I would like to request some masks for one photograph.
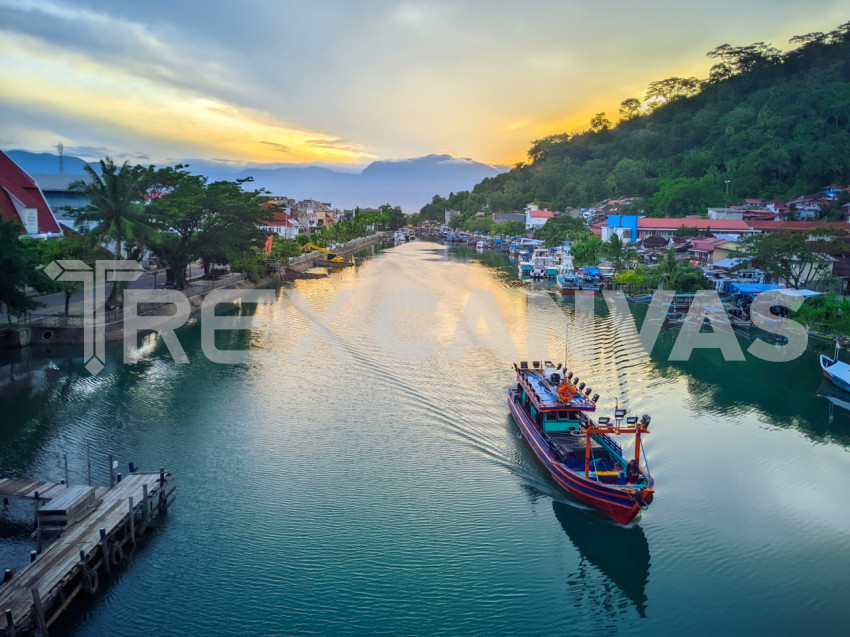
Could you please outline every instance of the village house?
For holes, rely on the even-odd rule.
[[[650,236],[657,235],[667,239],[674,238],[682,227],[694,230],[716,232],[739,236],[751,234],[755,231],[744,220],[689,218],[660,218],[638,217],[636,221],[636,240],[642,240]],[[610,228],[622,228],[629,227],[634,216],[630,215],[611,215],[608,221],[600,225],[601,231],[601,236],[605,241],[612,233]]]
[[[266,231],[288,239],[295,239],[299,233],[301,229],[300,225],[297,219],[283,211],[275,211],[272,220],[264,221],[257,225],[258,229]]]
[[[540,210],[536,204],[528,204],[525,208],[525,224],[526,230],[543,227],[548,219],[555,217],[554,214],[551,210]]]
[[[850,236],[850,224],[843,222],[813,221],[752,221],[748,223],[754,232],[773,232],[796,233],[806,233],[809,241],[814,240],[828,233],[833,234]]]

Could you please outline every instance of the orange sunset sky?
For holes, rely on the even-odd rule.
[[[490,163],[512,164],[523,159],[531,140],[554,132],[584,130],[594,112],[605,111],[614,120],[620,100],[642,96],[649,81],[675,76],[705,77],[712,63],[704,54],[719,44],[743,45],[763,40],[787,51],[791,35],[830,30],[850,18],[848,1],[718,0],[712,2],[490,1],[276,1],[160,0],[103,3],[86,0],[0,0],[0,148],[51,152],[62,141],[66,153],[94,160],[104,155],[160,163],[190,158],[247,162],[366,164],[371,161],[445,152]]]

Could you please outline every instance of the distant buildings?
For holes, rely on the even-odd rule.
[[[554,217],[554,212],[547,210],[539,210],[537,204],[528,204],[525,209],[525,224],[526,230],[538,228],[542,227],[546,222],[549,219]]]
[[[261,223],[256,226],[261,230],[265,230],[283,238],[291,239],[295,239],[301,230],[300,225],[296,218],[284,211],[276,211],[272,219]]]

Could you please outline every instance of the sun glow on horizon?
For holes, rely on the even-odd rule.
[[[516,4],[492,0],[485,7],[445,0],[406,0],[391,6],[335,2],[331,11],[314,3],[283,3],[261,0],[238,6],[226,3],[212,7],[193,0],[161,5],[153,12],[135,3],[102,4],[92,0],[0,0],[0,109],[0,147],[45,151],[59,142],[82,151],[163,161],[198,159],[239,163],[322,163],[362,167],[374,159],[408,158],[443,152],[494,165],[512,165],[526,160],[532,141],[554,134],[586,132],[595,113],[603,112],[616,124],[621,100],[643,97],[649,82],[667,77],[706,77],[711,63],[704,53],[726,40],[736,44],[763,40],[785,49],[790,35],[825,29],[846,20],[845,9],[831,3],[814,11],[790,0],[755,0],[745,7],[735,5],[739,19],[730,23],[724,17],[724,1],[681,9],[671,0],[659,0],[658,7],[622,6],[622,20],[610,21],[610,7],[590,2]]]

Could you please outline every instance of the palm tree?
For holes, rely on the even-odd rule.
[[[613,233],[607,242],[603,244],[602,251],[604,257],[614,265],[615,270],[619,271],[624,267],[626,263],[633,260],[637,257],[637,253],[635,249],[623,243],[622,239],[619,234]]]
[[[654,271],[655,277],[659,284],[659,290],[662,286],[680,292],[692,292],[703,287],[705,276],[699,268],[691,265],[685,261],[678,260],[674,248],[669,248],[663,259],[659,261]]]
[[[123,249],[128,239],[140,244],[144,243],[150,228],[144,215],[143,193],[149,170],[141,166],[132,166],[126,161],[119,168],[110,157],[100,160],[100,174],[89,165],[84,167],[89,177],[89,181],[79,180],[72,183],[69,189],[80,191],[89,197],[90,204],[77,215],[77,224],[82,225],[88,222],[94,222],[94,226],[88,232],[94,240],[116,241],[115,258],[122,259]]]
[[[88,234],[93,242],[102,241],[114,241],[116,246],[114,254],[116,259],[121,259],[128,240],[140,246],[145,244],[151,228],[144,213],[143,193],[151,170],[138,165],[132,167],[126,160],[119,168],[110,157],[100,160],[100,172],[95,171],[90,165],[84,166],[90,180],[78,180],[70,184],[70,189],[82,192],[89,198],[89,205],[77,214],[76,223],[78,227],[93,222],[94,226],[89,229]],[[119,296],[121,284],[114,282],[106,306],[113,307],[121,302]]]

